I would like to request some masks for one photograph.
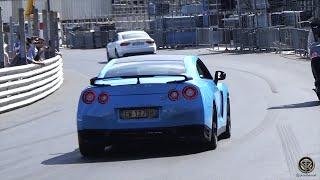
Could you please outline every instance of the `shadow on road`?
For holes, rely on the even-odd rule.
[[[41,164],[48,165],[74,164],[111,162],[123,161],[138,160],[154,158],[160,158],[177,156],[181,156],[199,153],[206,151],[204,148],[200,148],[199,145],[193,144],[179,143],[175,143],[147,144],[135,143],[137,144],[123,145],[118,145],[112,148],[104,154],[96,157],[88,158],[83,158],[80,153],[78,148],[73,151],[63,154],[49,159],[42,162]]]
[[[320,102],[318,101],[312,101],[308,102],[300,103],[285,105],[273,107],[268,108],[268,110],[279,109],[293,109],[302,108],[313,107],[320,106]]]

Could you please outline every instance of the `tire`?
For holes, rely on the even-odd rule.
[[[79,138],[79,150],[82,156],[85,157],[93,157],[101,155],[104,151],[105,146],[103,145],[97,144],[93,144],[87,143],[82,141],[80,137]]]
[[[212,130],[210,141],[207,142],[207,145],[206,145],[209,150],[215,150],[217,147],[218,138],[217,135],[217,113],[216,108],[214,103],[214,105],[212,119],[212,126],[211,130]]]
[[[109,54],[108,49],[107,52],[107,61],[113,60],[112,59]]]
[[[317,89],[313,89],[317,96],[320,102],[320,94],[319,90],[320,88],[315,88]]]
[[[227,103],[227,119],[226,130],[225,132],[221,134],[219,138],[223,139],[227,139],[231,137],[231,113],[230,104],[230,100],[228,96]]]
[[[120,57],[118,53],[117,49],[115,49],[115,54],[116,58],[119,58]]]

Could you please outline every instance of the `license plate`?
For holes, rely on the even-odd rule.
[[[151,119],[158,118],[159,116],[159,112],[158,108],[136,108],[134,109],[121,109],[120,112],[120,119],[124,120],[133,119]]]
[[[133,46],[137,46],[144,45],[144,42],[135,42],[134,41]]]

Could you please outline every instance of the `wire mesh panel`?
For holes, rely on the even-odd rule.
[[[279,34],[277,30],[278,29],[270,28],[260,28],[262,29],[257,29],[257,34],[256,32],[257,40],[257,48],[261,49],[265,49],[269,50],[270,49],[275,49],[276,47],[275,48],[276,44],[274,43],[279,41]]]
[[[211,28],[197,28],[196,31],[196,44],[199,45],[209,45],[211,44],[210,39],[211,35],[210,37],[210,32],[213,32],[209,29]]]
[[[219,31],[215,29],[214,30],[210,30],[209,34],[209,38],[208,38],[211,45],[217,45],[222,43],[223,41],[223,31]]]
[[[192,46],[196,45],[196,29],[185,29],[181,30],[171,30],[166,33],[166,39],[167,45],[171,47],[184,46]]]

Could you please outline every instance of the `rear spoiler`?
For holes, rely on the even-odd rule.
[[[103,80],[112,79],[116,79],[120,78],[122,79],[137,78],[137,84],[140,84],[140,79],[143,78],[159,77],[181,77],[185,78],[182,80],[178,80],[166,82],[169,84],[170,83],[182,83],[194,79],[185,75],[137,75],[135,76],[125,76],[107,77],[101,78],[95,77],[91,79],[90,80],[90,85],[95,86],[112,86],[109,84],[96,84],[96,81]]]

